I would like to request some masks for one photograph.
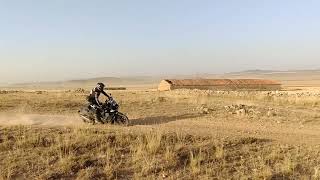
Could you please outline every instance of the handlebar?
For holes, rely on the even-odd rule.
[[[106,99],[105,102],[111,101],[114,100],[112,96],[108,96],[110,97]]]

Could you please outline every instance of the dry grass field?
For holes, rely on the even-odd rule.
[[[219,92],[192,90],[179,90],[168,92],[160,92],[148,90],[110,91],[121,106],[121,111],[127,114],[131,120],[130,126],[126,127],[106,125],[91,125],[83,124],[76,114],[84,102],[87,92],[73,91],[0,91],[0,179],[320,179],[320,92],[314,91],[245,92]]]

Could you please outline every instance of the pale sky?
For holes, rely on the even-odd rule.
[[[152,75],[215,73],[220,73],[253,69],[283,70],[294,69],[320,69],[320,54],[319,50],[320,34],[320,1],[315,0],[145,0],[15,0],[0,0],[0,83],[7,83],[60,80],[107,76]]]

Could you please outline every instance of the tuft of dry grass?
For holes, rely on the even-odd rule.
[[[19,126],[0,128],[1,139],[0,148],[0,178],[5,179],[15,179],[19,178],[30,179],[63,179],[67,178],[90,179],[96,179],[159,178],[180,179],[200,177],[206,179],[218,178],[229,179],[247,178],[256,179],[268,179],[277,177],[298,179],[302,177],[319,177],[318,165],[320,161],[317,149],[299,148],[292,146],[284,147],[271,142],[252,138],[242,138],[234,140],[220,140],[209,137],[196,136],[180,133],[167,133],[163,131],[135,132],[128,132],[118,128],[64,128],[42,128]],[[307,155],[311,160],[303,160]]]

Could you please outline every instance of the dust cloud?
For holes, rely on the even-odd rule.
[[[70,116],[62,115],[49,115],[29,114],[0,114],[0,125],[6,126],[19,125],[30,125],[51,126],[63,126],[76,125],[83,124],[81,120],[78,116],[74,115],[68,115]]]

